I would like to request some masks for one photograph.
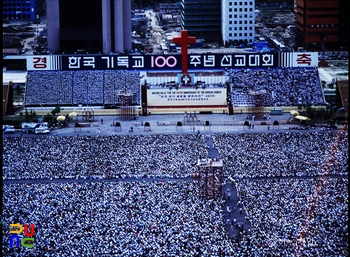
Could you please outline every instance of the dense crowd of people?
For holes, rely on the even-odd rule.
[[[213,135],[214,143],[220,154],[225,164],[225,175],[237,178],[278,177],[303,176],[348,175],[348,131],[335,131],[319,132],[318,131],[307,133],[288,132],[282,133],[269,133],[259,134],[255,133],[239,134],[234,134],[224,133]]]
[[[152,135],[136,136],[132,135],[120,136],[115,135],[102,137],[86,136],[63,137],[53,136],[40,138],[36,137],[31,138],[7,137],[3,138],[3,179],[69,178],[84,178],[88,177],[101,178],[118,178],[163,177],[180,178],[192,176],[196,171],[196,163],[199,157],[204,158],[208,157],[208,148],[204,139],[196,134],[182,134],[180,135]]]
[[[35,224],[35,247],[31,249],[17,248],[8,249],[9,234],[3,238],[3,250],[4,256],[11,256],[11,252],[19,252],[24,256],[40,256],[40,253],[48,253],[44,256],[152,256],[218,256],[220,251],[230,251],[228,239],[224,232],[224,228],[221,217],[222,211],[219,202],[201,200],[198,196],[194,181],[159,181],[157,182],[119,182],[103,183],[95,182],[78,184],[62,183],[19,185],[5,185],[4,194],[8,196],[4,200],[4,211],[5,227],[9,229],[9,223],[28,223]]]
[[[135,100],[139,101],[140,97],[140,76],[139,72],[133,71],[122,71],[118,70],[108,71],[86,71],[79,70],[75,71],[28,71],[27,78],[25,98],[25,105],[80,105],[114,105],[119,104],[119,94],[136,94]]]
[[[286,179],[242,180],[236,183],[240,197],[247,214],[247,218],[252,224],[249,233],[243,233],[240,238],[230,239],[224,227],[223,210],[224,200],[206,200],[198,196],[196,181],[160,181],[108,182],[29,184],[14,184],[4,185],[3,213],[4,223],[3,229],[8,228],[10,223],[27,224],[35,224],[35,239],[33,248],[27,249],[20,247],[9,248],[9,232],[4,231],[2,252],[4,256],[160,256],[297,256],[332,256],[343,257],[348,256],[348,187],[348,178],[321,178],[319,179]]]
[[[324,105],[325,103],[317,67],[307,68],[301,67],[299,68],[257,69],[232,69],[227,72],[230,79],[228,80],[232,82],[231,92],[232,104],[235,106],[256,104],[254,98],[254,94],[262,94],[262,106],[294,106],[310,104],[315,106],[320,105]]]
[[[114,105],[119,104],[118,96],[121,94],[135,94],[138,105],[140,100],[140,73],[136,71],[121,71],[117,70],[109,71],[86,71],[78,70],[76,71],[29,71],[27,77],[25,100],[25,105],[80,105]],[[249,106],[256,105],[255,94],[263,94],[261,106],[294,106],[310,104],[311,105],[324,105],[325,103],[317,67],[307,68],[301,67],[299,68],[242,69],[232,69],[228,71],[226,75],[228,81],[232,82],[231,91],[231,98],[233,106]],[[191,84],[187,86],[180,85],[174,81],[171,83],[155,84],[149,85],[149,88],[170,88],[174,89],[185,88],[220,88],[227,86],[221,83],[208,84],[203,82]]]
[[[225,176],[234,182],[238,196],[251,226],[250,231],[241,233],[238,237],[230,238],[225,228],[224,212],[225,198],[208,200],[201,197],[197,179],[185,179],[195,172],[198,158],[208,158],[208,147],[205,142],[205,136],[200,134],[167,135],[87,136],[60,137],[56,136],[40,137],[3,137],[3,179],[13,182],[3,184],[3,225],[2,252],[4,256],[210,256],[303,256],[307,257],[332,256],[343,257],[348,256],[348,131],[323,131],[319,132],[243,133],[237,134],[221,133],[212,135],[214,145],[224,163]],[[11,223],[35,224],[35,248],[9,247],[9,228]],[[13,179],[44,178],[73,178],[86,176],[124,178],[117,181],[101,182],[86,180],[86,182],[42,183],[38,180],[31,180],[26,183],[14,183]]]
[[[249,245],[252,249],[252,256],[303,256],[307,257],[316,256],[348,256],[348,177],[344,178],[293,179],[261,179],[241,180],[236,183],[239,195],[248,217],[252,225],[249,240]]]

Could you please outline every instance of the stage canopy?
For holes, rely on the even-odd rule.
[[[295,119],[306,121],[310,121],[311,119],[307,117],[299,115],[295,116]]]

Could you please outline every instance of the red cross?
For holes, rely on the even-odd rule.
[[[187,73],[188,67],[187,69],[188,55],[188,44],[191,44],[196,43],[196,39],[197,38],[188,36],[188,34],[187,30],[182,30],[181,33],[180,37],[175,37],[173,38],[173,42],[176,44],[180,44],[181,46],[182,64],[182,73]]]

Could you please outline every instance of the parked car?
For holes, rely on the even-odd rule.
[[[9,125],[3,125],[3,133],[15,133],[16,131],[14,127],[15,126]]]
[[[50,130],[46,127],[40,127],[35,129],[35,134],[49,134],[50,132]]]

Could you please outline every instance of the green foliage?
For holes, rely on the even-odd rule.
[[[312,119],[313,119],[315,115],[314,114],[315,111],[309,103],[306,107],[306,111],[307,115],[306,116]]]
[[[28,112],[28,111],[26,108],[24,112],[20,112],[18,116],[10,116],[12,117],[3,116],[3,124],[6,124],[15,126],[16,129],[20,129],[21,127],[21,123],[24,122],[32,122],[37,121],[37,116],[36,112],[31,110],[31,111]]]
[[[27,109],[25,109],[25,121],[28,122],[30,121],[30,117]]]
[[[55,106],[55,108],[51,111],[52,115],[55,115],[60,113],[61,109],[59,106]]]
[[[55,116],[49,113],[47,113],[44,117],[44,119],[43,117],[44,122],[48,122],[51,126],[54,122],[55,124]]]

